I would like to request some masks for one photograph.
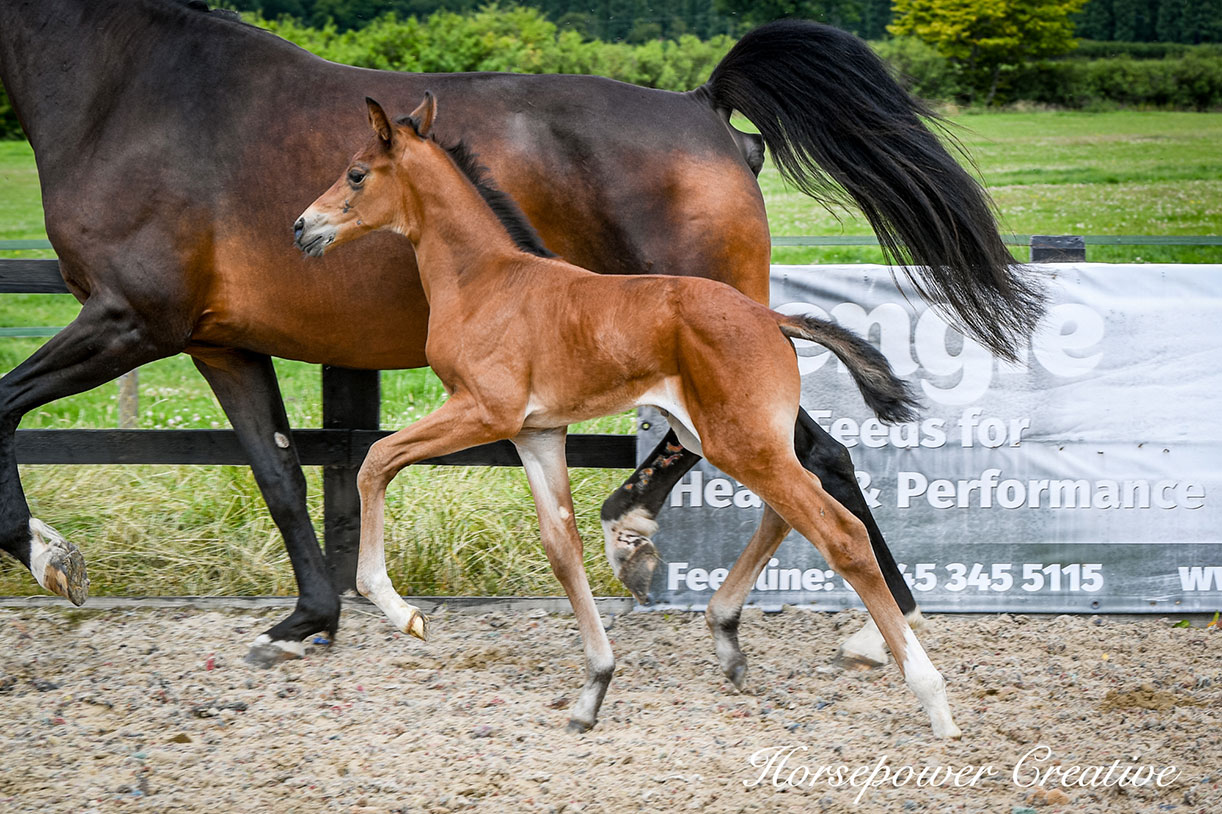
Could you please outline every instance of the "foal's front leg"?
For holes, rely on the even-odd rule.
[[[583,563],[582,544],[575,521],[565,454],[565,428],[523,432],[513,440],[521,458],[534,498],[540,524],[542,541],[552,568],[567,594],[576,616],[585,651],[587,679],[568,725],[569,731],[584,732],[593,727],[615,667],[614,657],[596,608]]]
[[[485,422],[473,398],[455,394],[437,410],[406,428],[374,443],[367,454],[358,474],[358,489],[361,501],[361,524],[356,585],[359,592],[373,602],[400,631],[425,639],[427,635],[427,619],[420,610],[406,602],[395,590],[386,571],[384,547],[384,508],[386,486],[401,469],[418,461],[455,452],[505,437]]]

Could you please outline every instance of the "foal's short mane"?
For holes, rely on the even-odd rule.
[[[515,244],[521,251],[540,257],[550,258],[558,256],[545,247],[538,233],[512,197],[496,185],[487,168],[478,162],[478,156],[460,139],[451,145],[439,144],[450,156],[456,165],[474,186],[496,216]]]

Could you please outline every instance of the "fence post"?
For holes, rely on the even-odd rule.
[[[360,505],[356,484],[358,466],[339,465],[323,467],[324,508],[324,535],[326,559],[333,584],[339,593],[354,591],[359,540]],[[324,365],[322,371],[322,408],[324,429],[378,429],[380,421],[380,372],[342,368]]]
[[[1086,262],[1085,245],[1085,240],[1083,236],[1069,236],[1030,235],[1030,261],[1034,263],[1051,263]]]
[[[119,377],[119,399],[118,403],[119,425],[120,429],[134,429],[138,427],[139,419],[139,396],[138,369],[134,369]]]

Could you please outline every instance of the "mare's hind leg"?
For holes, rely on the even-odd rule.
[[[848,450],[819,426],[804,410],[800,410],[795,430],[795,449],[803,466],[818,476],[825,490],[864,524],[869,535],[871,545],[889,590],[911,626],[918,629],[923,621],[912,592],[899,569],[873,516],[857,481],[854,466]],[[848,668],[866,669],[885,665],[888,659],[886,645],[872,618],[866,625],[843,642],[836,656],[836,663]]]
[[[583,563],[582,544],[575,521],[564,447],[565,429],[521,433],[514,440],[529,481],[536,506],[543,544],[551,566],[567,595],[575,613],[584,647],[586,664],[586,682],[573,710],[568,727],[572,732],[584,732],[593,727],[615,667],[614,657],[596,608]]]
[[[671,429],[647,459],[604,503],[601,510],[601,520],[604,531],[606,556],[614,574],[633,594],[641,604],[650,604],[649,590],[653,573],[660,558],[651,538],[657,528],[655,520],[669,493],[678,482],[701,458],[681,445]]]
[[[77,548],[44,523],[31,516],[21,487],[15,453],[15,432],[23,415],[51,401],[91,389],[147,362],[175,353],[181,349],[161,338],[165,336],[121,301],[105,301],[99,296],[88,300],[75,320],[0,380],[0,547],[27,566],[40,585],[80,606],[89,594],[84,560]]]
[[[862,523],[823,489],[817,478],[805,472],[794,459],[790,465],[780,461],[764,475],[757,469],[746,483],[795,528],[816,546],[831,566],[851,584],[865,604],[892,653],[907,684],[929,716],[935,736],[957,738],[962,734],[953,721],[947,700],[944,679],[932,664],[890,593],[871,548],[869,538]]]
[[[191,350],[196,366],[208,382],[237,433],[270,512],[282,534],[298,587],[298,602],[291,615],[257,637],[246,658],[246,662],[267,668],[285,659],[303,656],[303,638],[323,630],[334,637],[339,622],[340,603],[329,576],[306,505],[306,484],[295,447],[291,443],[291,431],[271,359],[264,355],[229,349]]]

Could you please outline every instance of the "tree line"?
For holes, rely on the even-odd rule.
[[[829,23],[870,40],[884,39],[895,15],[892,0],[674,0],[664,3],[648,0],[526,0],[525,4],[538,8],[561,30],[574,30],[586,39],[638,43],[660,38],[675,39],[686,33],[704,39],[719,35],[737,36],[750,27],[779,17],[799,17]],[[1075,36],[1095,41],[1199,43],[1222,42],[1222,0],[1088,0],[1074,16]],[[362,28],[383,14],[423,18],[439,11],[471,13],[484,6],[488,0],[217,0],[216,4],[258,13],[267,20],[285,16],[318,28],[332,22],[339,31]],[[979,0],[939,0],[942,7],[990,5]]]

